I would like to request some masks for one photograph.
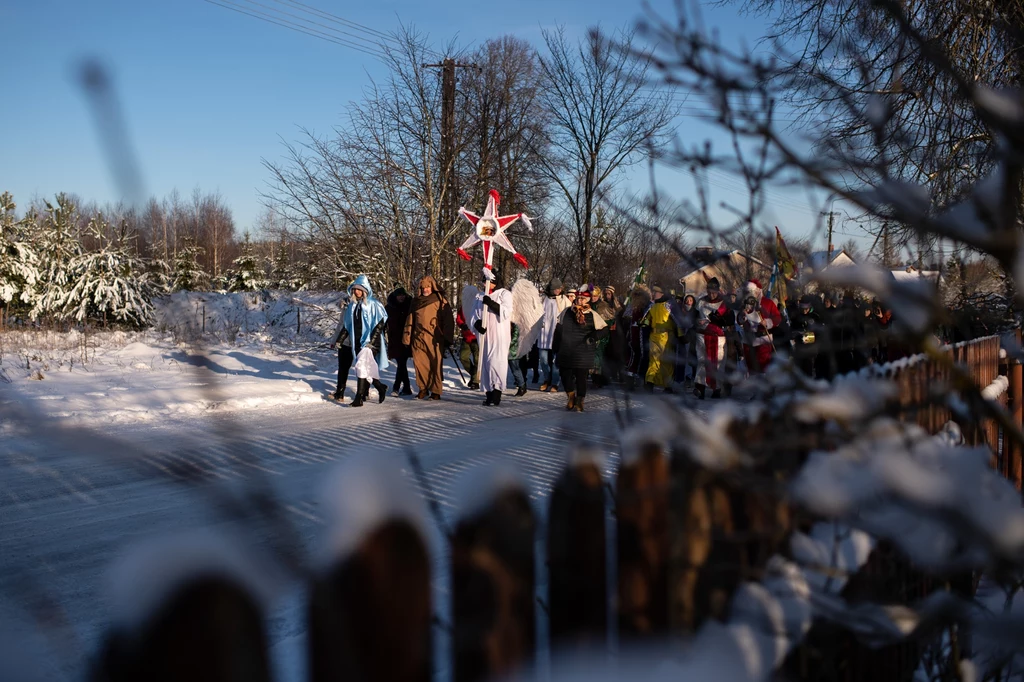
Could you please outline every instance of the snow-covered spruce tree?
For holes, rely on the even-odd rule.
[[[39,277],[39,261],[29,242],[29,237],[26,233],[26,221],[15,220],[16,205],[11,194],[5,191],[0,197],[0,323],[12,313],[31,309],[37,281]]]
[[[271,275],[270,280],[270,287],[275,289],[292,290],[299,288],[299,284],[297,280],[289,251],[289,246],[285,240],[281,239],[276,246],[273,256],[270,260]]]
[[[232,261],[232,268],[227,279],[227,289],[232,292],[251,291],[257,291],[267,288],[268,284],[260,259],[255,255],[248,232],[246,233],[242,248],[242,254]]]
[[[211,279],[209,274],[202,269],[199,263],[199,258],[206,250],[197,245],[192,238],[185,238],[174,259],[172,287],[172,291],[200,291],[208,288]]]
[[[77,227],[78,209],[68,195],[61,193],[55,197],[55,203],[45,202],[46,212],[35,224],[32,236],[32,245],[40,261],[39,275],[36,286],[36,293],[31,314],[33,319],[44,318],[61,319],[63,307],[75,282],[71,263],[82,253]]]
[[[110,231],[101,213],[89,222],[89,232],[102,245],[99,250],[83,253],[73,258],[70,265],[72,281],[63,298],[55,302],[55,313],[62,319],[84,322],[91,321],[106,324],[114,323],[144,328],[150,321],[153,313],[151,299],[160,292],[153,284],[147,271],[146,263],[125,246],[125,239],[115,241],[104,238]]]

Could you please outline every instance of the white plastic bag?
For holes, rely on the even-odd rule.
[[[355,370],[357,378],[364,379],[379,380],[380,378],[378,365],[372,351],[368,346],[364,346],[357,355],[355,363]]]

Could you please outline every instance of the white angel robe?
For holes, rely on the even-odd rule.
[[[470,322],[470,326],[475,326],[475,322],[482,319],[486,332],[479,342],[481,347],[480,364],[480,381],[482,389],[486,392],[494,390],[504,391],[507,382],[508,358],[511,342],[511,319],[513,300],[511,292],[505,289],[498,289],[490,294],[490,298],[500,306],[500,312],[497,316],[483,302],[483,294],[478,295]]]

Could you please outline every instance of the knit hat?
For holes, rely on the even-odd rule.
[[[548,290],[553,292],[556,289],[562,289],[563,287],[561,280],[554,276],[548,283]]]

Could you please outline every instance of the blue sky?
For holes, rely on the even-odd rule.
[[[369,55],[255,19],[201,0],[13,0],[0,6],[0,62],[6,97],[0,112],[0,129],[5,133],[0,159],[0,190],[10,190],[22,206],[33,197],[67,190],[102,203],[120,198],[107,164],[85,98],[74,74],[84,58],[96,58],[110,69],[141,168],[145,194],[162,197],[176,187],[186,197],[194,187],[220,192],[234,213],[239,233],[251,227],[260,209],[258,194],[268,178],[260,159],[281,157],[281,139],[297,140],[297,125],[323,131],[340,123],[347,103],[359,99],[371,76],[383,76],[383,67]],[[458,0],[376,0],[369,2],[302,0],[306,4],[375,30],[390,32],[402,21],[428,33],[438,47],[455,36],[461,45],[474,45],[509,32],[539,45],[541,28],[562,24],[578,35],[597,22],[606,28],[624,26],[641,16],[641,3],[627,0],[532,0],[484,4]],[[708,26],[720,28],[725,36],[753,43],[764,31],[760,18],[740,16],[736,8],[707,8],[703,11]],[[801,200],[790,194],[775,215],[794,234],[806,233],[813,219],[809,211],[787,205]],[[681,132],[691,141],[719,137],[700,120],[682,119]],[[657,11],[672,13],[670,0],[651,2]],[[689,182],[667,175],[668,190]],[[728,199],[730,182],[722,181],[716,189]],[[269,6],[283,7],[279,0],[251,0]]]

